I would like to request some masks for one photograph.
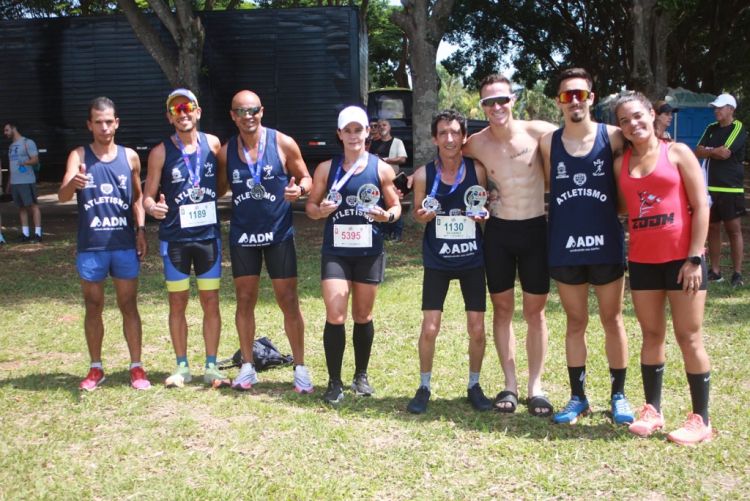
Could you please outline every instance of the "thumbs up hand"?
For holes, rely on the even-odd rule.
[[[284,196],[285,200],[291,202],[296,200],[301,197],[302,193],[301,187],[295,184],[295,176],[291,176],[289,182],[289,184],[285,187],[284,192]]]
[[[78,171],[72,180],[72,182],[76,189],[83,189],[87,184],[88,180],[86,172],[86,167],[84,163],[80,163]]]
[[[160,196],[159,201],[150,206],[146,211],[149,214],[155,218],[161,220],[165,219],[169,209],[165,199],[163,192]]]

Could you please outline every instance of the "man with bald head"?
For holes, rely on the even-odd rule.
[[[264,110],[259,97],[248,89],[237,93],[232,100],[230,115],[237,127],[239,133],[224,144],[218,155],[219,172],[225,173],[218,178],[218,190],[221,195],[231,188],[232,198],[232,212],[229,235],[232,270],[235,285],[237,304],[235,320],[242,354],[242,365],[239,374],[231,386],[240,391],[248,390],[259,381],[254,367],[252,350],[255,334],[255,319],[254,310],[258,297],[261,267],[264,259],[277,302],[284,316],[284,326],[294,358],[294,389],[299,393],[312,393],[313,387],[309,374],[304,364],[304,322],[299,305],[297,289],[297,268],[291,203],[310,191],[312,181],[298,146],[291,137],[261,124]]]

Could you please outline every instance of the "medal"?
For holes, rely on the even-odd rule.
[[[364,184],[358,189],[357,196],[357,210],[364,212],[368,212],[377,204],[381,197],[380,190],[376,185],[367,183],[369,184]]]
[[[488,198],[488,193],[486,189],[479,185],[473,185],[467,189],[464,196],[465,210],[465,215],[468,217],[482,217],[486,216],[487,212],[484,207]]]
[[[192,202],[197,203],[201,202],[204,197],[205,193],[205,188],[196,187],[188,189],[188,193],[189,197]]]
[[[193,165],[191,161],[192,154],[188,153],[185,146],[176,133],[174,137],[175,142],[180,150],[184,162],[188,171],[190,183],[192,184],[193,188],[192,190],[188,190],[191,200],[193,200],[193,191],[197,193],[200,187],[201,167],[201,156],[200,133],[197,137],[196,148],[194,154],[196,159],[195,162],[195,167],[193,170]],[[200,192],[200,198],[196,201],[200,201],[205,193],[205,189]]]
[[[441,210],[441,205],[439,201],[435,197],[428,195],[422,201],[421,205],[423,209],[429,212],[437,212]]]
[[[255,184],[251,187],[250,194],[251,198],[255,200],[262,200],[266,194],[266,190],[262,184],[258,183],[259,184]]]
[[[326,196],[326,200],[329,201],[333,202],[336,206],[339,206],[342,202],[342,197],[341,193],[336,190],[332,189],[331,189]]]

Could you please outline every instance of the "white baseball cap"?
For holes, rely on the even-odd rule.
[[[177,88],[170,93],[166,101],[166,106],[168,110],[172,100],[178,97],[184,97],[198,105],[198,101],[194,93],[188,89],[182,88]]]
[[[735,98],[731,95],[727,93],[723,93],[717,97],[714,101],[710,103],[710,106],[715,107],[722,107],[728,105],[735,109],[737,108],[737,104]]]
[[[357,123],[365,127],[369,127],[369,120],[365,111],[361,108],[357,106],[348,106],[341,111],[338,116],[338,129],[342,129],[347,125],[353,122]]]

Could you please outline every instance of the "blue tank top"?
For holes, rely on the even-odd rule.
[[[88,181],[85,187],[77,191],[78,221],[77,247],[79,252],[96,251],[109,251],[131,249],[135,247],[135,236],[132,207],[133,195],[132,174],[125,149],[118,145],[116,157],[110,162],[104,162],[98,159],[88,145],[84,147],[84,159]]]
[[[425,268],[445,270],[457,270],[477,268],[483,265],[483,252],[481,226],[470,219],[466,218],[459,224],[470,224],[475,226],[475,239],[456,239],[438,238],[436,233],[437,219],[433,219],[426,225],[423,240],[423,264]],[[449,194],[451,187],[441,181],[438,185],[436,196],[442,207],[437,216],[461,215],[465,208],[464,195],[468,187],[478,184],[474,163],[472,159],[464,158],[466,172],[462,181],[453,193]],[[430,193],[437,172],[433,161],[426,165],[426,194]]]
[[[549,240],[549,266],[567,266],[624,263],[624,233],[617,214],[617,192],[613,169],[613,156],[606,125],[598,124],[597,136],[593,148],[585,157],[573,157],[566,152],[561,139],[562,129],[555,131],[552,138],[550,159]]]
[[[383,239],[379,224],[375,223],[370,216],[357,209],[357,193],[360,187],[365,184],[374,184],[381,192],[381,197],[377,205],[385,209],[378,169],[378,157],[368,153],[368,160],[366,168],[359,173],[352,176],[340,191],[342,201],[338,208],[326,219],[321,254],[352,257],[367,256],[375,256],[383,253]],[[372,234],[371,247],[334,247],[334,232],[336,225],[368,225]],[[335,180],[336,172],[343,159],[340,155],[331,158],[331,164],[328,176],[326,194],[329,191]],[[342,168],[341,177],[345,174]]]
[[[237,136],[232,137],[227,144],[227,174],[232,193],[232,211],[230,225],[229,239],[232,246],[253,247],[269,246],[288,240],[294,236],[292,221],[292,204],[284,199],[284,190],[289,182],[289,175],[284,171],[278,151],[276,130],[264,127],[267,132],[266,144],[262,159],[256,159],[261,165],[260,181],[265,191],[263,198],[256,200],[251,195],[253,175],[244,157],[239,157]]]
[[[216,224],[182,228],[180,222],[180,207],[198,203],[212,202],[216,207],[216,158],[209,145],[205,134],[199,132],[201,156],[201,164],[199,185],[202,193],[190,195],[193,185],[190,180],[190,175],[180,150],[173,142],[171,137],[164,141],[165,151],[165,158],[160,181],[162,191],[169,209],[166,218],[160,223],[159,236],[160,240],[173,242],[198,241],[221,237],[218,219],[218,211]],[[195,170],[196,154],[188,155],[191,164],[191,168]]]

